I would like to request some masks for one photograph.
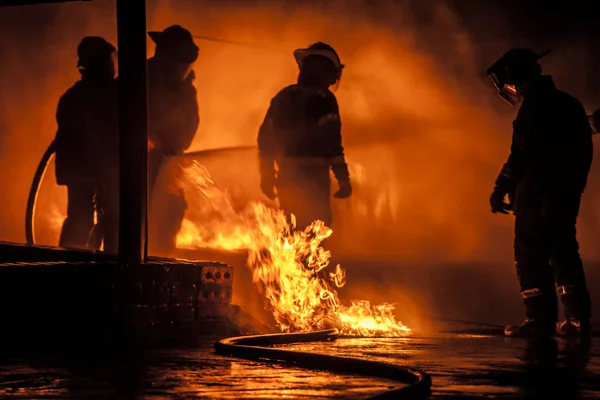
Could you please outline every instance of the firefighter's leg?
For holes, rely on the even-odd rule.
[[[108,253],[117,254],[119,249],[119,205],[118,190],[110,190],[110,188],[106,194],[105,200],[106,202],[104,206],[100,223],[102,227],[104,246],[103,250]]]
[[[85,248],[87,243],[88,238],[94,224],[94,206],[95,186],[90,184],[67,185],[68,195],[67,216],[63,223],[59,243],[59,247],[81,248]]]
[[[317,220],[323,221],[330,228],[332,217],[330,202],[330,195],[331,185],[329,167],[325,165],[311,165],[307,166],[296,166],[293,171],[280,171],[280,179],[277,189],[280,208],[285,211],[287,215],[294,214],[296,218],[297,229],[303,230]]]
[[[104,239],[103,211],[97,208],[97,220],[90,233],[88,239],[86,246],[88,249],[96,251],[100,250],[102,243]]]
[[[554,270],[558,295],[563,303],[565,315],[565,321],[558,325],[558,332],[566,335],[590,332],[591,302],[587,287],[583,265],[579,252],[579,247],[576,235],[576,221],[578,215],[581,195],[577,194],[561,193],[559,197],[553,200],[548,208],[548,229],[551,239],[551,263]]]
[[[544,231],[543,219],[536,205],[532,203],[531,207],[525,207],[521,205],[520,209],[516,211],[514,251],[517,273],[526,312],[526,319],[524,323],[518,326],[508,326],[504,332],[510,336],[531,336],[548,335],[554,332],[557,319],[557,301],[553,274],[549,261],[549,249],[547,236]]]
[[[295,185],[286,182],[278,184],[276,188],[277,190],[277,195],[280,209],[285,213],[289,223],[291,223],[293,214],[297,231],[298,230],[304,230],[305,227],[309,225],[311,221],[308,221],[307,213],[301,197],[302,195],[301,190]]]
[[[152,195],[159,176],[162,167],[165,161],[165,157],[157,150],[152,150],[148,152],[148,193],[151,200]]]
[[[166,196],[163,210],[156,210],[160,214],[152,217],[157,219],[156,230],[154,233],[155,237],[153,241],[155,250],[157,255],[166,256],[173,256],[176,249],[176,240],[185,216],[185,212],[187,208],[187,203],[184,194],[183,189],[180,188],[176,191],[169,191]]]

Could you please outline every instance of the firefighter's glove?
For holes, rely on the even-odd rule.
[[[352,193],[352,187],[350,181],[343,181],[341,182],[340,183],[340,188],[333,196],[336,198],[340,199],[344,199],[350,197]]]
[[[504,201],[507,194],[507,191],[497,186],[496,186],[490,198],[490,204],[492,213],[508,214],[509,211],[512,211],[512,206]]]

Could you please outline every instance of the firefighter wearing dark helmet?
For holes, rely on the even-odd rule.
[[[64,247],[84,248],[87,244],[94,221],[95,202],[97,193],[112,171],[117,171],[117,152],[118,140],[116,69],[115,61],[116,51],[115,47],[103,38],[90,36],[82,39],[77,49],[79,70],[81,77],[60,99],[56,114],[58,128],[55,139],[56,149],[56,178],[58,184],[67,186],[68,199],[67,214],[61,232],[59,246]]]
[[[196,90],[193,83],[195,76],[192,66],[198,57],[199,49],[196,45],[190,32],[179,25],[173,25],[160,32],[156,31],[149,32],[149,36],[156,43],[155,54],[148,61],[149,125],[148,123],[149,149],[148,159],[149,193],[152,195],[161,168],[170,157],[183,154],[191,145],[199,125],[199,114]],[[149,237],[154,250],[163,255],[168,255],[175,249],[176,237],[181,225],[187,205],[181,187],[173,185],[167,193],[163,192],[168,198],[168,204],[162,209],[150,216],[155,219],[155,228]]]
[[[556,88],[550,75],[543,75],[538,60],[545,54],[539,55],[528,49],[512,49],[486,71],[502,97],[513,106],[523,100],[513,126],[513,136],[510,154],[496,181],[490,200],[492,212],[505,214],[512,209],[515,216],[515,231],[514,252],[518,277],[526,310],[526,321],[518,326],[507,326],[505,334],[515,336],[535,336],[555,333],[568,335],[590,333],[591,304],[576,236],[576,225],[582,194],[585,188],[592,161],[592,133],[585,110],[577,99]],[[557,294],[563,302],[566,320],[558,325]],[[511,203],[504,202],[508,194]]]
[[[330,87],[339,83],[343,67],[337,52],[329,45],[320,42],[303,49],[295,50],[294,55],[300,70],[297,83],[282,89],[272,100],[258,134],[261,187],[264,194],[272,200],[278,198],[280,207],[288,215],[293,214],[296,218],[297,228],[302,229],[316,220],[320,220],[331,227],[332,217],[330,202],[330,193],[331,189],[330,170],[332,170],[339,184],[339,189],[333,196],[337,198],[348,198],[352,192],[342,141],[340,116],[337,101]]]

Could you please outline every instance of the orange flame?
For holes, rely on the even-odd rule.
[[[333,231],[317,220],[304,231],[293,230],[294,217],[290,225],[284,213],[259,202],[254,202],[240,210],[236,208],[228,191],[217,186],[204,166],[195,162],[184,170],[183,184],[187,191],[193,190],[197,194],[193,208],[203,223],[195,224],[187,218],[177,238],[178,247],[235,250],[243,249],[248,251],[247,265],[253,273],[253,280],[260,288],[271,305],[275,320],[282,331],[311,331],[334,327],[344,335],[361,336],[401,336],[410,334],[411,330],[395,319],[392,304],[371,305],[368,301],[353,301],[350,306],[343,305],[335,288],[345,285],[345,272],[339,265],[325,278],[324,270],[328,267],[331,254],[321,246],[322,241],[330,237]]]

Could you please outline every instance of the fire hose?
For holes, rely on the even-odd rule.
[[[49,146],[43,155],[39,163],[35,172],[29,194],[26,208],[25,225],[26,243],[30,245],[36,244],[35,235],[35,214],[38,196],[40,187],[48,167],[54,156],[56,151],[56,146],[54,140]],[[208,157],[217,156],[223,153],[235,151],[244,151],[256,148],[256,146],[238,146],[233,147],[195,151],[183,154],[181,157]]]
[[[393,389],[378,395],[371,397],[371,399],[388,399],[395,398],[418,399],[429,397],[431,388],[431,378],[427,373],[413,368],[403,367],[381,362],[352,358],[288,350],[266,346],[282,345],[305,342],[332,341],[338,339],[338,333],[336,329],[305,333],[289,333],[234,337],[221,340],[215,343],[215,352],[220,355],[231,356],[258,361],[268,361],[274,363],[292,365],[300,368],[334,372],[353,375],[367,376],[395,381],[408,386]]]
[[[46,172],[47,168],[55,153],[56,149],[55,141],[53,141],[46,150],[41,159],[36,170],[30,190],[26,208],[26,219],[25,223],[26,243],[30,245],[35,244],[35,239],[34,222],[36,205],[40,186]]]

